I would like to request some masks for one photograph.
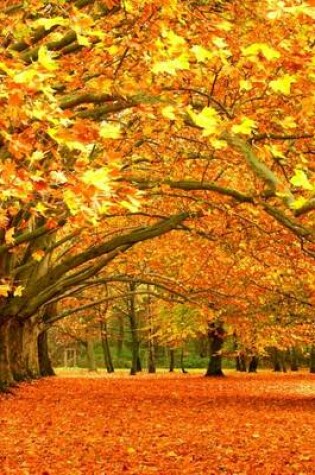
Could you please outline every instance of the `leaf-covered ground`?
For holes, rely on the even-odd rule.
[[[101,378],[52,378],[21,385],[14,395],[0,396],[0,473],[19,475],[72,475],[83,474],[108,475],[139,474],[145,475],[226,474],[302,475],[315,473],[315,377],[311,375],[230,375],[226,378],[215,380],[193,375],[177,375]]]

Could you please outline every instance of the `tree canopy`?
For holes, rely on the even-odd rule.
[[[315,214],[314,149],[314,7],[313,2],[264,0],[260,1],[162,0],[94,0],[56,1],[2,2],[0,42],[0,98],[2,110],[0,121],[0,256],[0,325],[2,329],[0,366],[7,367],[9,359],[8,328],[14,320],[41,325],[47,305],[65,296],[99,274],[108,278],[118,272],[125,254],[133,273],[138,262],[143,260],[160,274],[173,280],[173,291],[188,280],[185,294],[201,292],[207,307],[231,311],[231,305],[247,314],[259,306],[263,311],[272,300],[277,307],[284,302],[281,312],[299,312],[312,306],[314,298],[314,218]]]

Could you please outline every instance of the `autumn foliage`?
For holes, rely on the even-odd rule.
[[[194,0],[74,0],[69,2],[34,0],[27,2],[1,2],[0,63],[0,166],[0,386],[41,374],[37,354],[37,338],[67,314],[67,307],[80,308],[81,290],[88,289],[92,304],[98,298],[94,288],[123,278],[152,285],[163,284],[163,299],[169,291],[201,308],[206,320],[223,322],[234,327],[246,342],[257,336],[256,346],[276,345],[286,348],[296,341],[314,345],[314,173],[314,4],[297,0],[228,1]]]
[[[93,379],[75,378],[44,380],[24,385],[11,396],[0,396],[0,447],[1,475],[55,475],[106,474],[174,474],[279,475],[312,474],[315,461],[313,433],[315,421],[314,402],[315,380],[310,376],[267,375],[230,376],[224,380],[211,380],[195,376],[143,376],[133,380],[126,377]]]

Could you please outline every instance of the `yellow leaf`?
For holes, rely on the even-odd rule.
[[[191,50],[194,54],[196,58],[197,62],[205,62],[213,57],[213,53],[209,50],[199,45],[194,45],[191,49]]]
[[[46,46],[42,45],[41,45],[38,51],[38,63],[46,69],[50,71],[56,70],[59,66],[58,65],[52,58],[51,52],[48,50]]]
[[[13,237],[14,232],[15,234],[15,229],[16,228],[12,227],[10,229],[6,231],[5,236],[5,240],[6,244],[14,244],[15,240]]]
[[[82,35],[77,32],[76,31],[77,40],[78,44],[82,46],[90,46],[91,44],[91,43],[87,37]]]
[[[246,47],[241,48],[242,54],[245,56],[255,56],[255,57],[260,53],[268,60],[274,60],[280,58],[280,53],[276,50],[267,44],[265,43],[254,43]]]
[[[210,140],[211,145],[215,148],[213,149],[219,150],[223,149],[227,147],[227,143],[226,141],[214,138]]]
[[[298,198],[292,203],[290,203],[290,208],[292,209],[296,209],[296,210],[301,208],[306,204],[308,200],[302,196]]]
[[[39,249],[39,250],[34,251],[32,254],[33,259],[39,262],[40,261],[42,260],[45,255],[45,252],[43,250]]]
[[[133,213],[138,211],[139,209],[140,204],[139,201],[134,198],[130,197],[129,196],[128,201],[124,200],[120,202],[120,205],[127,209],[131,212]]]
[[[223,21],[219,23],[216,26],[216,28],[220,28],[218,29],[225,31],[230,31],[232,28],[232,24],[229,22],[227,21]]]
[[[24,286],[20,285],[16,287],[13,294],[15,296],[13,297],[18,297],[22,296],[23,292],[25,288]]]
[[[220,49],[226,49],[228,46],[224,38],[218,37],[216,37],[212,39],[212,43]]]
[[[69,20],[66,19],[62,17],[55,17],[53,18],[41,18],[35,21],[34,21],[32,25],[37,26],[43,26],[45,30],[50,30],[52,27],[60,25],[61,26],[66,26],[69,24]]]
[[[51,171],[50,174],[51,180],[52,178],[53,183],[58,185],[67,183],[68,181],[67,177],[66,176],[63,171]]]
[[[240,124],[236,124],[232,126],[232,132],[236,134],[239,134],[250,135],[253,129],[256,128],[256,122],[253,120],[246,117],[245,117]]]
[[[217,131],[219,123],[219,117],[217,112],[214,108],[210,107],[206,107],[197,115],[192,109],[188,108],[187,111],[194,123],[198,126],[204,129],[203,132],[203,136],[208,136],[215,133]]]
[[[314,186],[310,183],[307,176],[303,170],[296,169],[295,171],[295,175],[292,177],[290,181],[294,186],[302,188],[306,190],[314,191]]]
[[[187,54],[183,54],[178,57],[174,59],[158,62],[152,67],[152,72],[155,74],[163,73],[167,73],[171,75],[176,75],[177,70],[188,70],[190,67],[188,59],[189,58],[185,55]]]
[[[118,55],[117,54],[119,50],[119,47],[116,45],[114,44],[112,45],[106,49],[107,52],[112,56]]]
[[[240,90],[243,90],[248,91],[252,89],[252,85],[250,81],[248,80],[240,80],[239,86],[240,84]]]
[[[31,164],[33,165],[35,163],[43,159],[44,159],[44,152],[38,150],[33,152],[29,159]],[[44,110],[43,113],[45,114]]]
[[[120,138],[120,132],[121,134],[120,126],[119,124],[115,124],[104,121],[102,123],[101,121],[99,132],[101,137],[105,139],[116,139]]]
[[[162,113],[163,117],[164,117],[170,120],[175,120],[176,118],[175,114],[174,113],[174,107],[170,105],[168,106],[167,106],[162,109]]]
[[[80,210],[81,204],[76,194],[71,190],[65,190],[63,194],[63,199],[70,212],[72,216],[76,215]]]
[[[285,95],[289,95],[291,91],[291,84],[295,82],[296,82],[296,77],[292,75],[286,74],[284,75],[278,79],[274,80],[269,83],[270,88],[275,92],[279,92]]]
[[[295,121],[294,117],[290,116],[287,116],[283,119],[285,120],[280,121],[280,125],[281,124],[283,128],[288,129],[292,128],[292,129],[297,127],[297,123]]]
[[[7,297],[9,293],[11,290],[11,286],[7,284],[1,284],[0,287],[0,297]]]
[[[26,84],[30,85],[33,81],[34,77],[39,77],[38,71],[35,70],[31,68],[27,69],[14,75],[13,78],[14,82],[18,84]]]
[[[185,44],[185,39],[182,37],[178,35],[171,30],[167,30],[165,29],[163,30],[162,31],[162,37],[166,39],[167,42],[170,46],[169,50],[172,52],[179,51]]]
[[[270,144],[269,149],[273,157],[286,159],[286,157],[283,153],[279,148],[277,145],[271,145]]]
[[[103,167],[95,170],[89,170],[82,174],[81,181],[88,185],[91,185],[100,190],[104,191],[108,193],[112,190],[111,189],[109,185],[109,176],[107,167]]]
[[[35,209],[36,212],[44,216],[46,211],[48,208],[42,203],[37,203],[34,209]]]
[[[12,70],[8,68],[6,64],[4,62],[0,61],[0,70],[3,71],[9,75],[12,75]]]

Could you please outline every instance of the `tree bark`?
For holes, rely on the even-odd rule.
[[[148,373],[152,374],[156,373],[155,353],[154,343],[151,336],[150,336],[148,344]]]
[[[114,372],[114,368],[111,353],[108,339],[107,324],[106,320],[102,320],[100,324],[101,332],[101,337],[103,353],[105,366],[108,373],[112,373]]]
[[[169,352],[170,360],[169,372],[174,372],[175,366],[175,350],[174,348],[170,348]]]
[[[181,369],[183,374],[187,374],[189,372],[185,369],[184,364],[184,349],[182,346],[181,351],[181,358],[180,356]]]
[[[87,340],[86,344],[87,356],[88,368],[89,372],[96,372],[97,370],[96,362],[95,357],[94,348],[94,344],[93,339],[88,337]]]
[[[310,373],[315,373],[315,345],[312,345],[310,351]]]
[[[245,372],[247,371],[246,358],[245,354],[242,352],[240,352],[238,356],[236,358],[236,370],[240,372]]]
[[[24,321],[16,319],[12,319],[9,328],[9,345],[11,370],[15,381],[22,381],[28,379],[36,378],[40,376],[39,368],[37,343],[38,331],[38,327],[31,319]]]
[[[222,357],[221,353],[224,341],[225,333],[222,322],[218,324],[210,323],[208,327],[209,348],[209,352],[210,356],[206,374],[204,375],[208,377],[213,376],[219,377],[224,376],[222,369]]]
[[[122,354],[123,347],[124,341],[124,322],[123,315],[119,314],[117,314],[118,322],[118,328],[117,347],[117,357],[120,358]]]
[[[39,333],[37,342],[38,346],[38,352],[39,368],[40,376],[46,377],[49,376],[55,376],[55,374],[51,361],[49,354],[48,339],[48,331],[46,330]]]
[[[40,374],[39,369],[37,344],[38,328],[36,323],[30,319],[25,321],[13,318],[0,326],[0,386],[4,387],[17,382],[32,378],[37,378]]]
[[[259,359],[257,355],[252,355],[250,360],[249,365],[248,372],[251,373],[256,373],[257,371],[258,366],[259,362]]]
[[[136,285],[133,281],[130,284],[130,290],[134,294],[129,299],[129,319],[131,332],[132,354],[132,360],[131,364],[130,375],[135,375],[137,372],[142,370],[141,363],[139,353],[139,348],[140,346],[138,334],[138,328],[136,311],[135,300],[135,295]]]
[[[290,359],[290,368],[292,372],[295,372],[299,370],[299,363],[298,352],[297,347],[293,347],[295,346],[291,347],[289,351]]]
[[[7,387],[14,383],[14,378],[11,370],[10,359],[9,334],[9,329],[10,321],[3,323],[0,327],[0,390],[4,390]]]

